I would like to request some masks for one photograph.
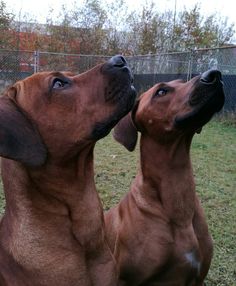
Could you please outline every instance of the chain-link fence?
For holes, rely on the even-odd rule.
[[[103,56],[84,55],[74,54],[70,54],[56,53],[33,51],[18,51],[0,50],[0,80],[4,81],[12,83],[36,72],[43,71],[50,71],[54,70],[61,71],[70,71],[74,72],[79,73],[83,72],[91,68],[97,64],[105,61],[111,57]]]
[[[236,47],[224,47],[226,48],[204,49],[178,53],[166,53],[155,55],[138,56],[128,57],[129,63],[135,76],[135,86],[138,91],[141,92],[148,89],[156,83],[162,81],[168,81],[176,79],[181,79],[188,80],[197,75],[202,73],[207,70],[212,69],[217,69],[221,71],[223,76],[224,87],[226,98],[223,113],[228,112],[236,112]]]
[[[218,69],[222,72],[226,97],[224,112],[236,112],[236,47],[228,47],[226,48],[204,49],[184,52],[172,53],[164,53],[155,55],[135,56],[129,56],[127,59],[134,75],[136,89],[141,92],[149,88],[157,82],[163,81],[167,81],[179,78],[186,80],[209,69]],[[77,73],[81,73],[100,63],[110,58],[106,56],[100,56],[56,53],[33,51],[14,51],[0,50],[0,90],[20,79],[39,71],[54,70],[66,71],[67,70]]]

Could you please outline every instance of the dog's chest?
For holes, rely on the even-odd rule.
[[[199,277],[201,272],[201,261],[200,252],[197,244],[193,242],[188,244],[186,241],[186,245],[181,250],[181,247],[174,247],[169,253],[166,258],[166,260],[162,265],[161,260],[158,269],[159,270],[155,269],[148,282],[149,283],[153,282],[155,284],[158,280],[159,285],[166,285],[166,284],[175,286],[184,285],[196,285],[194,284]],[[151,283],[146,285],[152,285]]]
[[[183,272],[182,277],[185,277],[186,281],[191,281],[196,279],[200,274],[202,257],[201,259],[201,251],[199,245],[198,240],[191,224],[188,228],[178,229],[175,233],[174,246],[172,258],[172,271],[176,272],[176,277],[180,277],[179,273]]]
[[[187,264],[189,265],[190,269],[191,269],[197,273],[198,276],[200,273],[201,263],[199,255],[199,252],[195,250],[191,250],[191,251],[185,253],[184,255],[184,259],[185,259]]]
[[[80,248],[69,235],[64,235],[65,230],[62,228],[51,228],[49,224],[41,225],[37,220],[33,220],[28,217],[22,218],[14,228],[12,236],[8,243],[8,250],[12,255],[14,260],[32,281],[36,281],[35,285],[52,285],[63,286],[72,285],[77,286],[82,280],[85,285],[90,285],[86,281],[88,278],[87,267],[83,252]],[[55,229],[61,230],[56,232]]]
[[[201,265],[202,259],[200,253],[200,249],[198,241],[192,225],[187,226],[189,227],[183,228],[178,228],[172,231],[173,239],[171,243],[167,244],[162,248],[163,258],[158,260],[157,268],[153,272],[154,281],[163,281],[168,282],[172,285],[190,285],[199,277],[201,269]],[[160,256],[160,249],[156,254],[157,260]],[[159,240],[158,245],[161,244]],[[161,245],[164,246],[164,244]]]

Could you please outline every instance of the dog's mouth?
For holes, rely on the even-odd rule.
[[[221,73],[217,70],[209,70],[197,78],[194,83],[194,86],[189,97],[188,104],[192,110],[186,114],[175,117],[175,126],[178,128],[187,128],[199,133],[204,125],[211,119],[213,115],[221,110],[224,104],[225,98],[223,89],[223,85]]]
[[[121,89],[112,101],[115,101],[117,105],[116,111],[105,120],[101,122],[98,122],[95,126],[92,133],[92,138],[96,140],[100,139],[108,135],[112,128],[118,123],[120,119],[126,115],[132,108],[134,104],[136,96],[136,92],[135,88],[131,85],[126,88],[125,90]]]
[[[133,85],[133,76],[124,57],[120,56],[115,56],[108,61],[102,68],[102,72],[106,75],[108,79],[108,83],[107,87],[105,91],[105,104],[114,105],[114,112],[104,120],[97,123],[93,130],[92,137],[97,140],[107,135],[120,119],[126,115],[132,108],[134,104],[136,96],[136,91]]]
[[[136,96],[136,91],[133,85],[133,78],[129,69],[126,69],[128,70],[124,72],[127,73],[121,76],[110,80],[111,83],[108,86],[105,91],[105,101],[114,104],[118,103],[122,98],[126,98],[129,102],[129,100],[131,96],[134,100]]]
[[[134,80],[133,76],[126,60],[123,56],[118,55],[113,57],[102,66],[101,71],[107,78],[108,82],[107,86],[105,90],[105,102],[112,104],[117,104],[122,98],[126,98],[129,103],[131,96],[133,103],[136,96],[136,92],[134,86],[133,87]],[[133,107],[131,105],[130,109]]]

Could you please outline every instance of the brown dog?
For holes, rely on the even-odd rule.
[[[105,63],[100,65],[81,75],[71,76],[67,73],[51,72],[38,73],[22,81],[18,82],[6,92],[0,100],[0,155],[6,157],[2,161],[2,175],[6,200],[6,209],[0,225],[0,286],[36,286],[48,285],[53,286],[116,285],[116,279],[115,264],[104,235],[104,221],[102,207],[96,191],[94,182],[93,153],[95,142],[106,135],[121,117],[128,113],[132,107],[135,96],[135,92],[132,86],[132,76],[124,58],[120,56],[115,56]]]
[[[139,171],[131,186],[131,190],[118,205],[106,213],[105,222],[110,246],[114,254],[120,269],[120,275],[121,285],[146,285],[171,286],[202,285],[210,265],[212,254],[212,242],[200,203],[195,192],[194,181],[189,152],[192,138],[195,132],[199,131],[201,127],[209,121],[213,114],[222,108],[224,101],[224,95],[221,80],[221,75],[219,71],[209,71],[197,77],[186,83],[178,80],[156,85],[142,95],[132,113],[132,118],[129,114],[115,128],[115,138],[130,150],[134,149],[137,139],[137,128],[141,133],[140,149],[141,155],[141,162]]]

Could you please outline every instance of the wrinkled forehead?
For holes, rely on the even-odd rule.
[[[158,90],[162,89],[166,89],[170,93],[174,92],[178,92],[178,90],[182,90],[184,88],[186,91],[190,89],[185,85],[189,85],[191,87],[192,84],[181,79],[177,79],[172,81],[166,82],[160,82],[156,84],[138,97],[139,105],[141,105],[143,107],[150,104],[154,95],[155,95]]]
[[[182,79],[178,79],[174,80],[166,82],[161,82],[156,84],[155,87],[157,88],[172,87],[174,88],[179,87],[186,84],[186,83],[187,82]]]
[[[139,98],[142,99],[142,98],[155,92],[159,89],[163,88],[164,89],[169,87],[172,88],[176,88],[185,85],[187,82],[181,79],[176,79],[176,80],[165,82],[161,82],[157,83],[152,87],[142,94],[141,94]]]
[[[39,72],[32,75],[24,79],[23,82],[25,82],[27,84],[31,84],[33,83],[46,81],[52,79],[50,78],[59,77],[63,77],[70,76],[70,73],[53,71],[48,71],[50,72]]]
[[[172,86],[181,85],[186,83],[186,81],[182,79],[175,79],[177,80],[173,80],[166,83],[170,85]]]
[[[34,86],[34,87],[41,83],[39,82],[45,81],[46,77],[47,79],[50,73],[49,72],[45,72],[43,73],[37,73],[25,78],[25,79],[22,80],[15,83],[15,86],[18,88],[26,88],[28,86],[30,87]]]
[[[187,83],[187,82],[182,79],[176,79],[171,81],[161,82],[158,83],[153,87],[157,88],[172,87],[178,87],[183,85]]]
[[[23,90],[26,92],[28,91],[30,92],[34,87],[34,90],[39,89],[37,88],[44,90],[42,89],[47,89],[55,78],[65,79],[72,75],[69,72],[68,74],[65,72],[57,72],[51,71],[53,72],[39,72],[32,75],[28,77],[23,80],[16,82],[15,87],[17,87],[18,91]]]

